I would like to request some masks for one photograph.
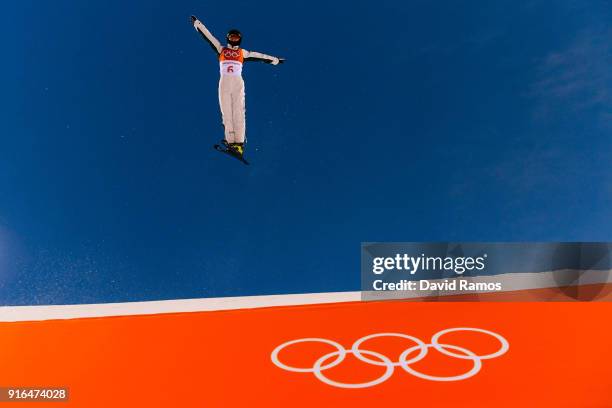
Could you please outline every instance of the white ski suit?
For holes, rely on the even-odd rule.
[[[256,52],[248,51],[238,46],[227,45],[223,47],[218,39],[214,37],[201,21],[196,19],[193,26],[211,46],[217,54],[220,66],[220,79],[218,88],[220,109],[225,130],[225,140],[229,143],[245,143],[245,89],[242,74],[242,66],[245,61],[261,61],[275,65],[280,62],[279,58]]]

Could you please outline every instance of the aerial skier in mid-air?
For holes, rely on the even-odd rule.
[[[245,91],[242,70],[243,63],[247,61],[260,61],[274,65],[284,62],[284,59],[257,52],[248,51],[240,47],[243,35],[236,29],[231,30],[226,34],[227,46],[222,46],[219,40],[211,34],[201,21],[192,15],[191,20],[194,27],[210,45],[217,54],[220,66],[219,101],[224,129],[224,138],[223,143],[225,148],[215,144],[216,149],[228,153],[242,161],[248,164],[244,159],[245,129]]]

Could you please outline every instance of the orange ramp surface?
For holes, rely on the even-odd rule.
[[[0,403],[22,407],[68,406],[73,407],[236,407],[255,406],[278,407],[398,406],[507,407],[612,407],[612,332],[610,328],[612,303],[425,303],[395,302],[359,302],[236,310],[22,322],[0,323],[1,359],[0,386],[69,387],[69,402]],[[506,339],[510,348],[503,355],[483,360],[480,372],[465,380],[444,382],[418,378],[397,365],[385,382],[365,388],[350,389],[327,385],[310,372],[293,372],[277,367],[270,358],[273,350],[287,341],[304,338],[322,338],[337,342],[347,349],[358,339],[371,334],[392,332],[413,336],[427,343],[440,330],[459,327],[478,328],[494,332]],[[324,371],[325,377],[340,383],[367,383],[386,374],[386,366],[362,362],[349,352],[343,362]],[[448,356],[431,348],[423,359],[410,365],[412,369],[433,376],[456,376],[473,370],[474,361]],[[318,358],[336,350],[332,345],[318,342],[304,342],[287,346],[278,353],[278,359],[289,366],[312,367]],[[501,348],[500,340],[482,332],[456,331],[444,334],[439,341],[483,355],[494,353]],[[384,336],[365,340],[360,347],[373,352],[367,356],[374,361],[376,352],[395,362],[402,351],[416,344],[408,338]],[[322,365],[331,365],[331,357]]]

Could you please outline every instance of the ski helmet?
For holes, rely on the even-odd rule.
[[[226,36],[226,38],[229,44],[233,46],[239,46],[241,43],[242,39],[242,35],[240,31],[236,29],[233,29],[229,30]]]

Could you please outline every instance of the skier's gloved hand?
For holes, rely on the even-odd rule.
[[[274,57],[275,58],[271,61],[269,63],[273,65],[277,65],[284,62],[285,60],[284,58],[280,58]]]
[[[196,21],[198,21],[197,17],[193,15],[191,15],[190,18],[192,24],[195,24]]]

